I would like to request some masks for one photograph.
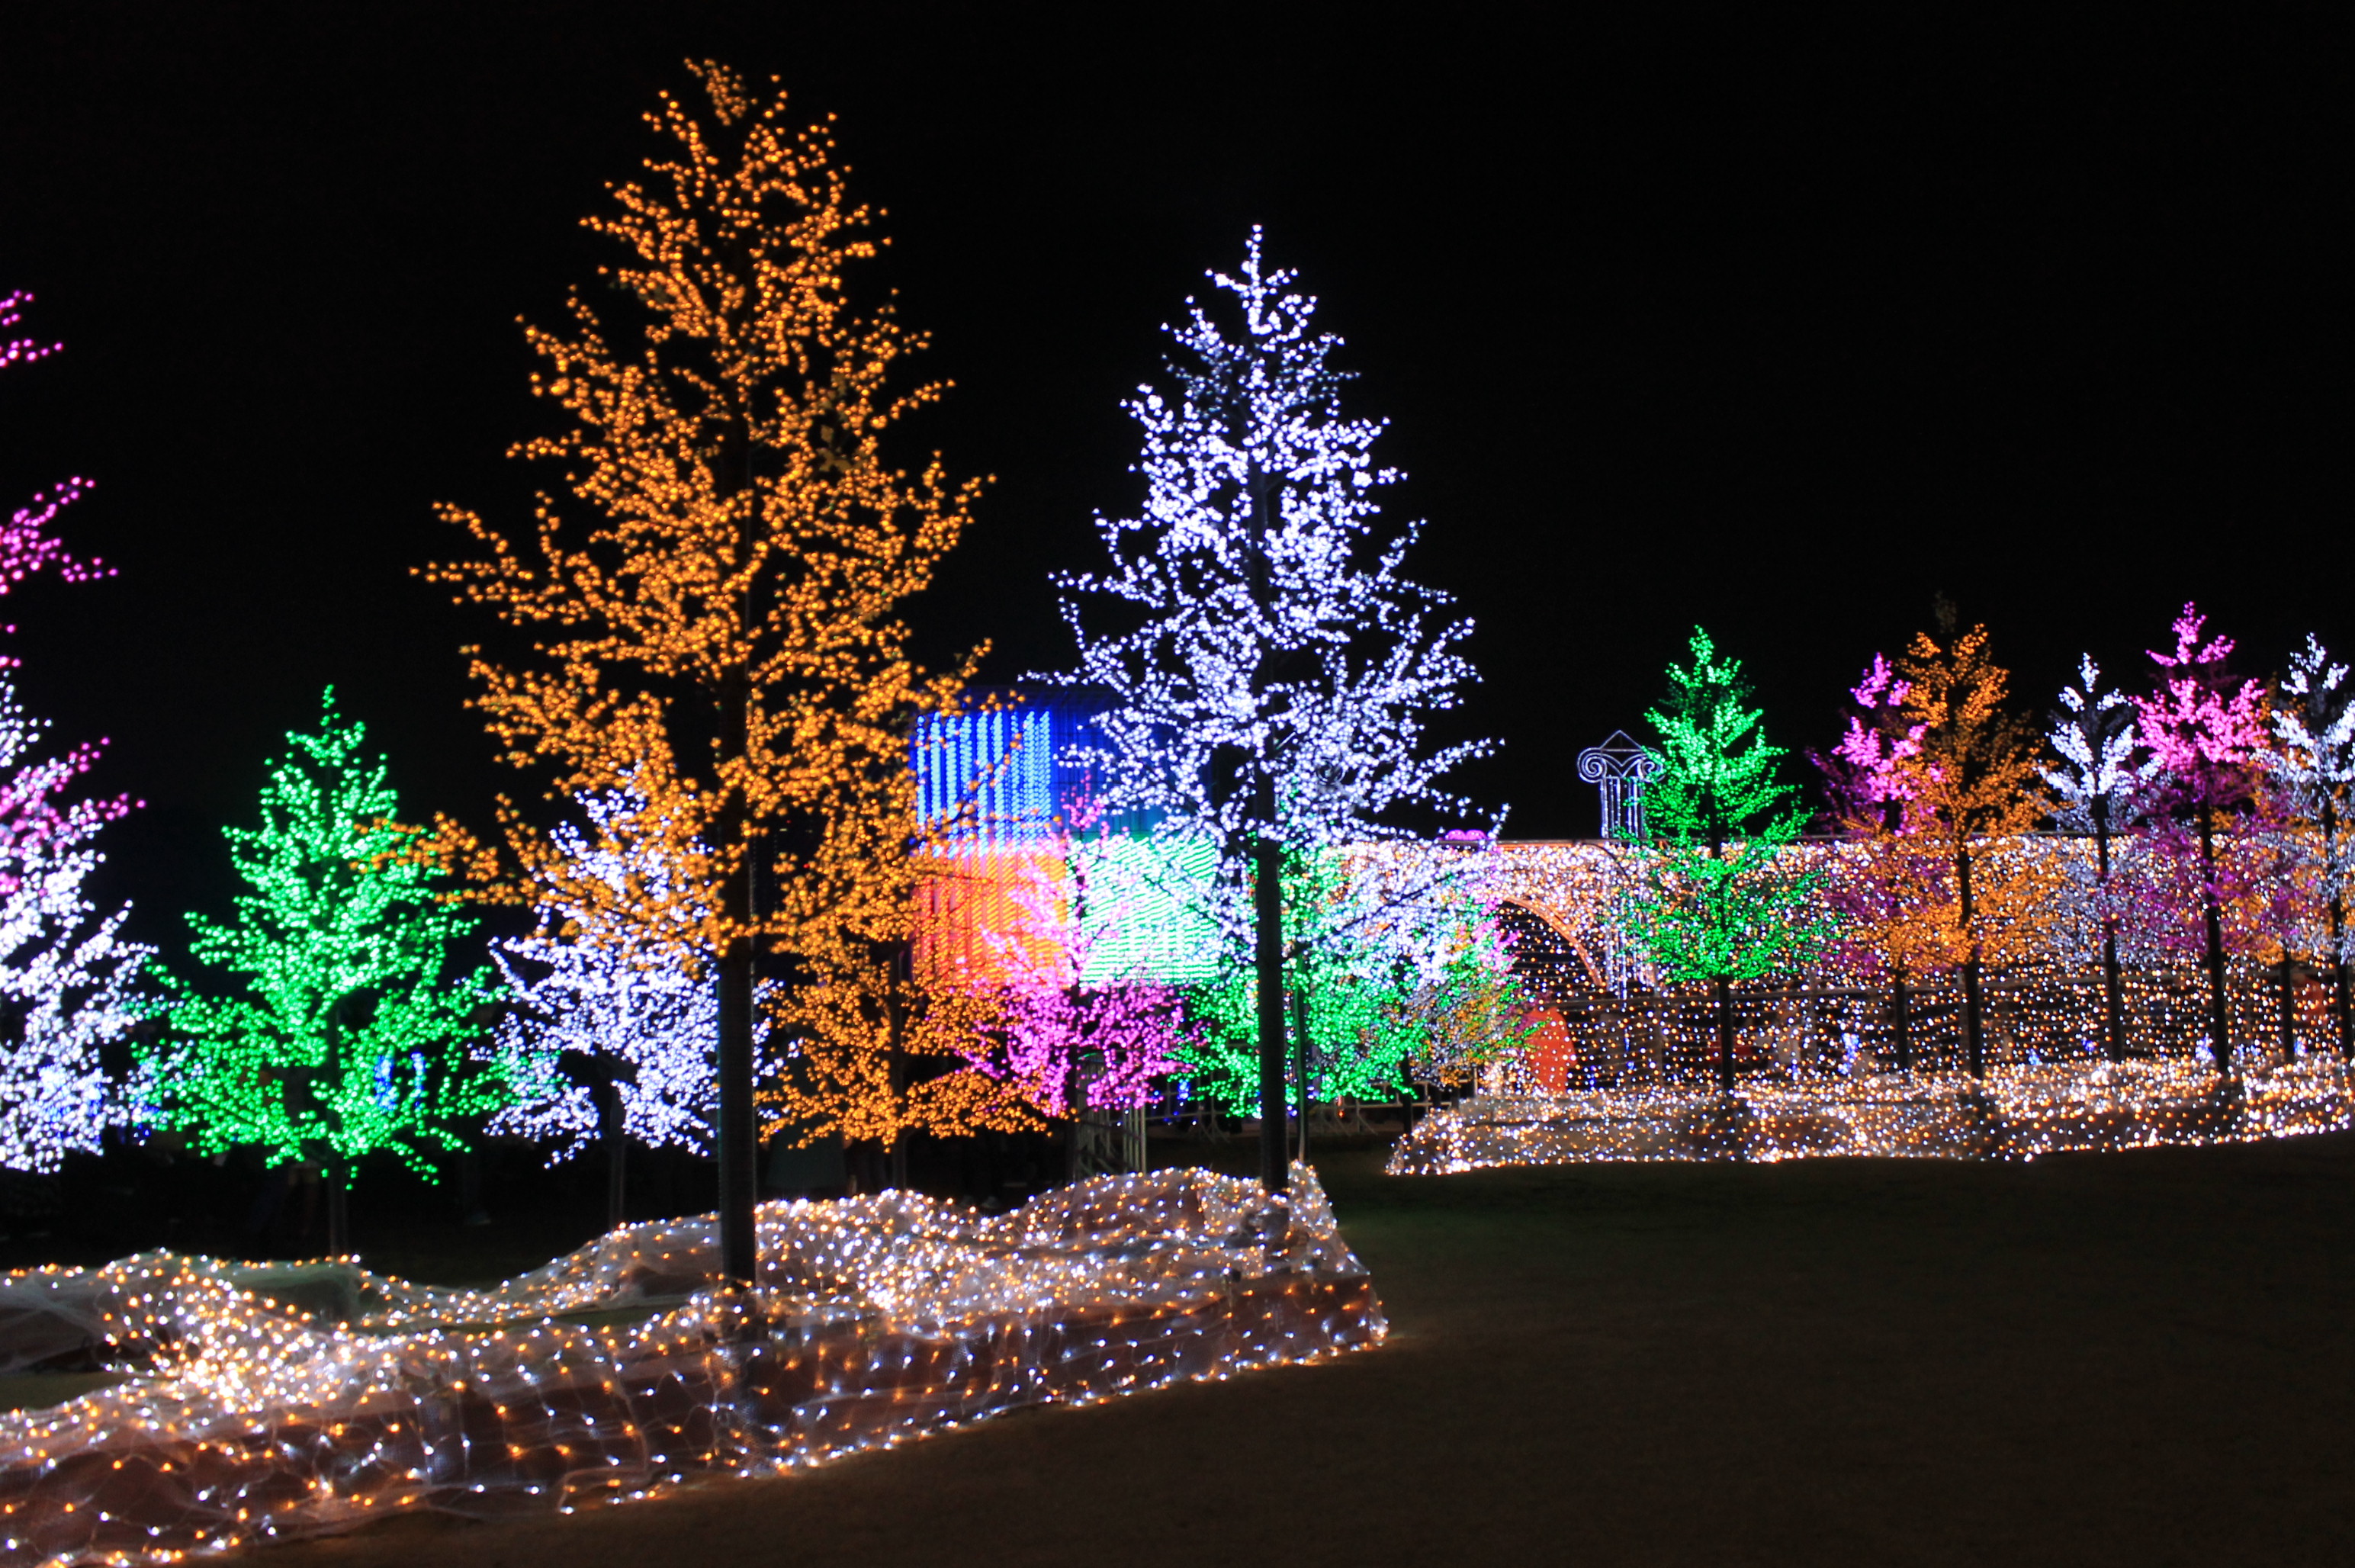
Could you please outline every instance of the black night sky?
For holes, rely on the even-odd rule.
[[[2222,7],[2076,22],[1720,16],[1672,7],[1099,8],[1081,24],[1007,8],[800,5],[137,6],[81,3],[16,11],[0,38],[0,288],[35,291],[28,325],[66,353],[0,374],[0,495],[9,507],[69,473],[98,481],[65,531],[122,573],[91,587],[41,580],[5,601],[26,700],[66,739],[112,738],[97,784],[151,803],[110,836],[113,875],[151,939],[177,938],[176,910],[225,891],[218,824],[250,817],[262,764],[332,679],[390,753],[408,807],[486,821],[492,791],[538,787],[493,767],[455,648],[493,630],[407,574],[459,542],[428,513],[436,498],[522,517],[532,478],[500,453],[548,418],[527,396],[517,315],[549,321],[603,251],[575,224],[653,145],[637,119],[693,55],[783,78],[809,112],[837,112],[857,195],[890,209],[887,283],[960,389],[915,432],[959,471],[996,475],[978,530],[916,617],[935,653],[987,636],[996,679],[1068,657],[1046,575],[1094,560],[1091,512],[1132,505],[1134,438],[1117,400],[1159,362],[1158,326],[1259,221],[1348,340],[1359,411],[1389,417],[1395,507],[1429,522],[1415,575],[1460,597],[1485,682],[1467,719],[1506,747],[1465,782],[1529,837],[1592,833],[1594,797],[1567,773],[1575,749],[1637,719],[1696,620],[1750,664],[1779,742],[1822,744],[1856,668],[1924,622],[1935,590],[1992,624],[2023,699],[2041,709],[2085,647],[2138,683],[2178,605],[2195,595],[2264,675],[2308,631],[2355,645],[2344,579],[2341,425],[2322,400],[2343,357],[2324,241],[2345,205],[2327,170],[2321,16]]]

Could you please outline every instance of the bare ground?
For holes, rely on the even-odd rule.
[[[819,1565],[1332,1563],[2201,1563],[2355,1561],[2355,1135],[2255,1147],[2062,1157],[2016,1168],[1851,1160],[1751,1168],[1599,1167],[1386,1179],[1369,1150],[1319,1160],[1348,1235],[1374,1272],[1394,1329],[1378,1351],[1076,1409],[1029,1413],[782,1478],[724,1482],[648,1502],[495,1523],[397,1519],[357,1535],[252,1552],[268,1568],[411,1564],[429,1559],[495,1568],[687,1563]]]

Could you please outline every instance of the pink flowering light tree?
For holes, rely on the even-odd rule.
[[[1113,859],[1084,854],[1067,837],[1060,857],[1022,856],[1007,893],[1014,915],[1007,930],[987,933],[998,978],[995,1004],[969,1057],[983,1072],[1007,1083],[1044,1115],[1063,1119],[1092,1110],[1139,1108],[1150,1104],[1159,1079],[1185,1066],[1180,1052],[1195,1033],[1175,988],[1156,984],[1083,981],[1094,949],[1115,929],[1127,906],[1112,880]],[[1074,816],[1091,820],[1096,813],[1082,804]]]
[[[15,509],[0,531],[0,596],[45,568],[53,568],[66,581],[79,581],[112,574],[100,560],[80,561],[69,555],[49,528],[61,511],[91,489],[89,480],[75,475],[35,495],[27,505]],[[62,346],[9,335],[21,325],[21,307],[33,298],[26,292],[0,295],[0,368],[38,360],[57,351]]]
[[[2205,618],[2189,603],[2173,625],[2177,644],[2172,653],[2150,652],[2160,671],[2153,695],[2135,698],[2139,740],[2150,755],[2154,777],[2140,830],[2154,853],[2155,873],[2142,901],[2141,927],[2159,947],[2202,957],[2210,981],[2210,1045],[2220,1074],[2234,1073],[2225,968],[2232,946],[2253,950],[2271,912],[2257,908],[2282,895],[2285,884],[2258,863],[2262,825],[2254,820],[2266,804],[2258,786],[2266,768],[2268,742],[2264,688],[2255,680],[2233,681],[2226,667],[2235,643],[2222,635],[2201,642]],[[2241,915],[2232,923],[2238,941],[2228,945],[2227,908]]]
[[[1934,911],[1946,898],[1945,859],[1920,844],[1912,805],[1921,791],[1920,756],[1927,725],[1907,721],[1903,708],[1911,688],[1878,653],[1851,693],[1844,734],[1830,752],[1809,753],[1824,776],[1828,817],[1847,842],[1824,895],[1835,916],[1838,933],[1828,953],[1832,962],[1861,982],[1882,981],[1891,986],[1891,1031],[1899,1072],[1912,1071],[1911,986],[1924,971],[1939,966],[1945,955]]]
[[[105,1128],[126,1121],[132,1107],[110,1092],[100,1048],[123,1038],[143,1015],[135,983],[151,949],[121,938],[128,906],[101,918],[84,886],[104,857],[91,844],[100,830],[134,807],[129,798],[71,801],[66,794],[101,756],[103,741],[47,755],[39,748],[48,725],[23,710],[8,671],[18,661],[0,655],[0,1166],[38,1173],[54,1172],[69,1150],[95,1151]],[[78,476],[37,495],[0,526],[0,595],[48,567],[69,581],[111,574],[97,562],[80,562],[67,554],[48,529],[59,511],[90,487]],[[29,294],[0,295],[0,368],[45,357],[59,346],[13,335]]]

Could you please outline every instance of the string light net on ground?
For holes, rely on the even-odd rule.
[[[716,1293],[719,1240],[710,1216],[626,1228],[492,1292],[417,1286],[346,1264],[273,1271],[159,1252],[91,1271],[37,1270],[0,1278],[0,1367],[90,1350],[131,1381],[54,1408],[0,1416],[0,1563],[155,1562],[243,1542],[327,1533],[371,1518],[426,1509],[482,1517],[647,1495],[709,1476],[783,1470],[1039,1403],[1082,1402],[1373,1346],[1388,1328],[1369,1275],[1343,1243],[1312,1173],[1295,1166],[1288,1200],[1236,1179],[1184,1169],[1082,1181],[996,1219],[911,1192],[762,1207],[758,1289]]]

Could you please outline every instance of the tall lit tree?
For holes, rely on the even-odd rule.
[[[459,970],[451,949],[471,935],[475,921],[446,902],[420,851],[421,830],[400,825],[384,759],[366,752],[363,726],[339,719],[329,688],[316,734],[289,733],[289,752],[271,765],[257,827],[225,829],[242,891],[227,924],[191,913],[191,956],[216,978],[174,977],[167,1038],[141,1049],[156,1099],[157,1125],[186,1130],[199,1153],[257,1144],[273,1159],[319,1164],[328,1187],[330,1248],[347,1251],[345,1196],[358,1159],[386,1150],[422,1173],[435,1152],[460,1148],[462,1121],[495,1110],[510,1097],[503,1075],[470,1054],[481,1010],[500,995],[488,969]]]
[[[610,1222],[619,1224],[625,1140],[709,1154],[711,1150],[717,1000],[708,972],[709,955],[695,944],[703,916],[693,898],[680,896],[645,797],[619,789],[581,802],[589,827],[563,823],[551,834],[551,846],[570,871],[560,889],[544,885],[533,934],[497,943],[493,954],[512,998],[497,1030],[496,1050],[520,1098],[493,1119],[489,1131],[554,1141],[550,1163],[571,1157],[602,1136],[608,1158]]]
[[[2235,643],[2222,635],[2201,642],[2205,618],[2189,603],[2172,626],[2177,640],[2172,653],[2149,652],[2160,673],[2153,695],[2136,699],[2140,741],[2149,750],[2158,775],[2144,828],[2159,853],[2191,871],[2200,926],[2200,947],[2210,980],[2211,1042],[2219,1072],[2230,1077],[2234,1072],[2226,976],[2227,950],[2222,907],[2230,895],[2224,879],[2229,858],[2219,853],[2220,830],[2228,835],[2244,810],[2254,804],[2267,747],[2265,693],[2256,680],[2233,680],[2227,665]]]
[[[2355,936],[2346,922],[2346,899],[2355,878],[2355,844],[2349,832],[2350,812],[2355,810],[2355,685],[2347,665],[2337,662],[2311,634],[2303,648],[2293,653],[2273,720],[2277,747],[2269,757],[2292,809],[2316,835],[2311,853],[2318,894],[2328,917],[2327,937],[2321,955],[2330,973],[2334,1009],[2342,1057],[2355,1061],[2355,1002],[2350,1001],[2350,959],[2355,959]]]
[[[2120,834],[2133,827],[2140,812],[2139,792],[2150,778],[2151,763],[2140,745],[2135,707],[2122,691],[2101,689],[2099,668],[2089,654],[2081,659],[2080,686],[2062,688],[2047,741],[2062,763],[2042,773],[2057,801],[2051,816],[2062,830],[2091,837],[2096,853],[2083,902],[2100,932],[2105,1003],[2104,1050],[2110,1061],[2125,1060],[2125,1026],[2119,940],[2122,891],[2114,869],[2114,848]]]
[[[1922,784],[1914,764],[1927,727],[1904,711],[1911,688],[1878,653],[1852,692],[1844,733],[1832,752],[1813,757],[1825,774],[1830,825],[1845,842],[1830,864],[1821,892],[1838,931],[1828,952],[1834,965],[1863,980],[1883,980],[1891,989],[1890,1022],[1899,1072],[1913,1068],[1912,991],[1923,973],[1945,967],[1952,959],[1948,923],[1941,914],[1949,899],[1951,865],[1924,840],[1922,818],[1910,809]]]
[[[1668,666],[1668,699],[1646,716],[1656,731],[1661,771],[1646,785],[1642,855],[1623,916],[1633,942],[1673,982],[1708,982],[1716,1002],[1720,1086],[1729,1094],[1734,1087],[1734,1019],[1730,984],[1802,964],[1818,953],[1831,933],[1817,900],[1821,872],[1794,869],[1782,855],[1800,833],[1804,816],[1794,788],[1775,777],[1783,750],[1766,743],[1739,661],[1720,656],[1705,631],[1696,626],[1690,641],[1691,667]]]
[[[2024,857],[1988,854],[1987,840],[2016,836],[2033,828],[2045,816],[2032,733],[2025,720],[2007,708],[2009,672],[1987,656],[1988,633],[1983,624],[1962,629],[1952,603],[1937,601],[1934,632],[1918,633],[1893,667],[1907,688],[1902,705],[1906,720],[1919,730],[1918,750],[1903,764],[1914,782],[1905,811],[1954,869],[1954,897],[1945,912],[1962,986],[1962,1031],[1967,1071],[1976,1078],[1985,1072],[1981,971],[1987,958],[2019,959],[2037,952],[2049,905],[2037,863]]]
[[[559,792],[576,797],[627,785],[646,797],[717,978],[718,1125],[724,1264],[731,1278],[751,1279],[755,1184],[754,976],[757,958],[779,981],[772,1023],[786,1045],[772,1107],[804,1135],[889,1142],[911,1127],[969,1130],[1008,1104],[1003,1087],[969,1070],[907,1084],[891,1066],[903,1046],[954,1054],[956,1040],[928,1036],[903,956],[910,935],[918,824],[908,747],[916,717],[954,707],[964,676],[925,673],[910,658],[904,610],[966,528],[978,482],[953,483],[936,456],[913,475],[890,465],[882,441],[904,417],[940,397],[942,382],[895,389],[904,358],[925,345],[886,304],[862,314],[850,296],[851,274],[878,251],[868,208],[849,204],[827,122],[795,129],[781,90],[757,101],[735,72],[709,62],[693,68],[709,101],[702,117],[666,94],[649,122],[669,143],[643,182],[613,187],[614,211],[584,221],[625,252],[591,295],[573,293],[570,333],[528,328],[527,340],[547,367],[532,386],[565,411],[570,429],[517,450],[559,464],[586,523],[547,496],[523,544],[467,510],[442,508],[485,549],[485,558],[432,571],[532,635],[531,656],[512,662],[478,651],[479,706],[511,763],[549,767]],[[552,855],[537,831],[511,819],[506,841],[530,880],[546,877]]]
[[[84,745],[53,757],[37,754],[46,724],[27,715],[7,676],[0,671],[0,1166],[33,1172],[54,1172],[67,1150],[96,1151],[105,1127],[123,1124],[133,1108],[111,1090],[101,1047],[123,1039],[146,1010],[135,987],[143,965],[154,949],[121,939],[127,905],[100,919],[84,886],[103,858],[91,842],[103,827],[133,808],[126,798],[68,801],[64,792],[96,762],[99,747]]]
[[[1225,325],[1191,300],[1185,324],[1172,330],[1171,386],[1141,388],[1125,406],[1143,432],[1144,507],[1140,517],[1097,519],[1112,563],[1101,571],[1059,577],[1064,614],[1080,645],[1075,679],[1112,694],[1092,755],[1108,812],[1142,814],[1178,863],[1188,842],[1214,847],[1211,916],[1254,972],[1263,1182],[1284,1186],[1285,969],[1283,872],[1286,856],[1404,834],[1398,812],[1420,807],[1449,817],[1465,808],[1439,781],[1486,743],[1432,746],[1425,732],[1431,713],[1453,706],[1473,670],[1455,650],[1470,624],[1434,620],[1450,602],[1401,571],[1420,527],[1380,527],[1379,489],[1399,477],[1370,456],[1381,423],[1343,416],[1339,395],[1348,378],[1328,362],[1340,340],[1312,326],[1315,299],[1290,290],[1294,273],[1264,267],[1256,228],[1237,272],[1209,274],[1235,308]]]
[[[101,746],[80,746],[54,758],[37,754],[46,724],[27,715],[6,674],[18,661],[0,655],[0,1165],[35,1172],[54,1171],[68,1149],[94,1150],[105,1126],[121,1123],[132,1108],[110,1089],[99,1048],[122,1039],[142,1013],[134,985],[151,949],[119,937],[128,907],[98,921],[83,884],[104,858],[91,845],[98,831],[133,808],[127,797],[67,802],[63,793],[95,763]],[[74,560],[50,529],[59,514],[91,487],[88,480],[71,476],[13,511],[0,529],[0,596],[45,569],[71,582],[113,574],[100,562]],[[59,345],[13,335],[32,295],[20,292],[0,296],[0,368],[37,360],[58,351]]]

